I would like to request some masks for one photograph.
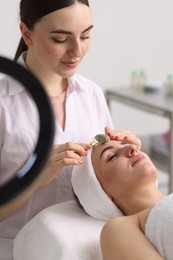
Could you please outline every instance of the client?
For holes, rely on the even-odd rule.
[[[172,245],[173,229],[173,207],[168,207],[173,201],[173,194],[166,197],[157,189],[157,169],[147,155],[137,149],[135,145],[122,141],[112,140],[106,143],[97,145],[93,150],[88,151],[88,156],[83,159],[83,165],[74,168],[72,175],[72,183],[74,191],[85,211],[90,215],[97,219],[108,220],[113,217],[116,216],[105,225],[101,234],[101,243],[103,258],[107,260],[120,259],[136,259],[140,260],[145,259],[149,260],[166,259],[166,260],[173,259],[173,249]]]

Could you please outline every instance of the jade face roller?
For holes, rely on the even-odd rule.
[[[104,143],[110,141],[110,137],[104,134],[100,134],[96,135],[93,139],[93,141],[89,144],[93,147],[94,147],[98,145],[99,144]]]

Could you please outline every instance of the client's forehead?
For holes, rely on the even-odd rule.
[[[93,153],[98,152],[96,151],[100,151],[106,147],[111,146],[118,147],[119,145],[122,141],[112,140],[109,141],[104,143],[101,143],[97,145],[93,148]]]
[[[93,148],[92,154],[92,158],[94,158],[101,155],[102,151],[107,148],[109,149],[114,148],[116,148],[120,145],[121,141],[113,140],[112,140],[108,141],[109,142],[99,144]]]

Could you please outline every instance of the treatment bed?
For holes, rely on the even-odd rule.
[[[86,214],[82,208],[78,204],[75,200],[74,200],[54,205],[43,210],[26,224],[18,234],[15,239],[13,248],[14,260],[39,260],[37,259],[46,260],[102,260],[100,244],[99,242],[100,236],[100,232],[105,222],[100,220],[95,219]]]

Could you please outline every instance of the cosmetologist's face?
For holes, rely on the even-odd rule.
[[[58,10],[47,15],[43,17],[40,21],[35,24],[34,29],[30,33],[31,43],[29,47],[33,54],[38,65],[47,70],[47,71],[51,71],[65,78],[71,76],[75,73],[78,66],[84,56],[87,52],[90,46],[90,33],[93,26],[92,21],[91,11],[89,7],[76,1],[74,5]]]

